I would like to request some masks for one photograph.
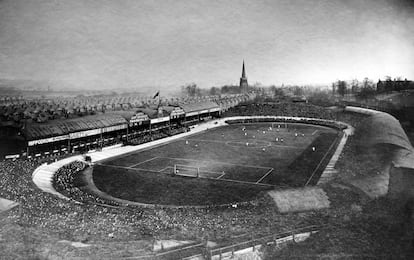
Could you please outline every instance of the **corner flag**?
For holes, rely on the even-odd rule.
[[[159,97],[159,91],[156,91],[158,92],[154,95],[153,99],[155,99],[158,95]]]

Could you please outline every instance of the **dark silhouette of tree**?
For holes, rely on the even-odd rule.
[[[304,91],[302,87],[296,86],[295,86],[293,90],[293,94],[296,96],[302,96],[304,93]]]
[[[347,92],[347,85],[346,81],[338,80],[336,86],[337,84],[337,93],[342,96],[344,96]]]
[[[328,90],[314,90],[309,93],[308,98],[309,103],[320,106],[326,106],[324,107],[336,105],[335,104],[335,101],[331,94],[330,94]]]
[[[221,92],[223,94],[237,94],[241,93],[241,90],[239,86],[227,85],[223,86],[222,85]]]
[[[278,88],[274,86],[271,86],[271,90],[274,94],[275,96],[281,98],[279,97],[284,97],[285,95],[285,94],[282,88]]]
[[[220,88],[216,87],[211,87],[209,91],[209,95],[219,95],[221,93]]]
[[[375,85],[374,82],[366,77],[363,81],[362,84],[360,93],[358,93],[358,97],[366,99],[367,98],[373,97],[376,93]]]
[[[359,81],[357,79],[353,79],[351,82],[351,93],[355,94],[359,92],[360,90],[359,85]]]
[[[201,94],[201,90],[197,86],[195,83],[190,83],[183,86],[181,86],[181,89],[183,94],[191,97],[200,96]]]

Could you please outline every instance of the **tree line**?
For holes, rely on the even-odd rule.
[[[181,95],[183,96],[194,97],[207,96],[205,95],[212,96],[230,94],[239,94],[244,92],[248,92],[254,90],[256,90],[260,87],[256,86],[258,85],[250,86],[246,89],[239,88],[241,87],[237,85],[226,85],[219,87],[214,86],[208,89],[201,88],[194,83],[187,83],[189,84],[182,85],[180,89],[181,89]]]
[[[350,81],[338,80],[332,83],[332,92],[340,96],[344,96],[348,94],[354,95],[360,98],[368,98],[372,97],[378,93],[384,92],[397,91],[409,89],[414,89],[414,82],[406,79],[403,80],[401,77],[393,78],[387,75],[384,80],[379,80],[378,83],[374,83],[374,81],[368,78],[364,78],[362,82],[361,82],[356,79]]]

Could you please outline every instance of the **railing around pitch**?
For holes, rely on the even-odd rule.
[[[296,234],[308,232],[314,232],[324,226],[318,225],[312,225],[308,226],[281,233],[273,234],[249,240],[223,247],[212,249],[208,251],[208,259],[212,259],[213,257],[218,255],[221,259],[221,255],[231,252],[233,255],[236,251],[252,247],[254,251],[256,246],[269,244],[278,240],[285,237],[291,236],[294,241]]]

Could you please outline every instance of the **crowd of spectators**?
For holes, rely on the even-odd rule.
[[[136,136],[132,138],[129,138],[128,143],[129,144],[134,145],[138,145],[143,143],[150,142],[151,140],[151,136],[147,134],[142,135]]]
[[[333,113],[326,109],[322,107],[317,106],[304,103],[280,102],[265,102],[263,103],[239,105],[233,108],[230,108],[226,113],[225,111],[224,116],[231,116],[244,115],[248,116],[253,115],[262,115],[283,116],[302,117],[317,118],[333,120],[335,119]]]
[[[52,183],[56,190],[59,191],[67,190],[74,187],[72,185],[74,182],[76,177],[78,177],[77,175],[83,171],[87,166],[88,165],[84,162],[80,161],[74,161],[70,163],[63,166],[57,170],[53,177]]]
[[[270,122],[291,123],[296,123],[300,122],[306,124],[320,125],[338,129],[339,130],[341,130],[346,129],[346,125],[341,124],[335,121],[329,121],[314,119],[305,119],[298,121],[297,119],[285,118],[250,118],[248,119],[243,119],[227,120],[226,122],[231,124],[232,123],[240,124],[241,123],[251,123],[266,122]]]
[[[7,217],[28,226],[45,230],[67,240],[102,241],[112,240],[123,241],[143,239],[149,236],[183,238],[209,236],[216,239],[222,239],[231,234],[238,233],[238,227],[249,225],[252,232],[261,227],[268,231],[280,227],[273,222],[277,214],[272,208],[264,205],[270,203],[266,198],[246,206],[224,208],[186,209],[171,209],[159,208],[147,209],[135,207],[120,207],[115,203],[110,203],[102,199],[97,199],[94,195],[88,194],[80,188],[74,189],[73,185],[61,181],[72,179],[78,170],[84,167],[84,163],[76,162],[60,171],[55,183],[60,183],[57,189],[64,189],[73,200],[64,200],[48,193],[41,192],[33,183],[31,179],[31,174],[38,164],[34,162],[18,160],[0,162],[0,180],[2,184],[0,191],[0,196],[20,203],[21,210],[13,210],[8,213]],[[293,227],[295,221],[286,219],[286,225],[282,231],[288,230]],[[111,207],[101,206],[108,203]],[[269,225],[263,226],[267,221]]]
[[[355,128],[358,129],[362,122],[368,118],[368,116],[363,114],[355,113],[351,112],[339,111],[334,114],[335,116],[335,120],[347,123],[351,125]]]
[[[141,135],[131,138],[129,138],[128,143],[129,144],[133,145],[137,145],[152,141],[160,139],[173,135],[172,133],[166,130],[159,130],[161,131],[156,131],[151,133]],[[175,133],[178,134],[178,132]]]
[[[115,206],[119,206],[120,204],[113,201],[106,200],[102,198],[93,195],[87,192],[84,188],[87,184],[84,178],[83,172],[87,169],[92,170],[89,164],[85,161],[81,161],[77,160],[72,162],[71,162],[58,169],[53,177],[52,184],[56,191],[62,194],[68,198],[81,203],[101,205]]]
[[[162,130],[154,132],[153,132],[151,136],[152,138],[152,140],[156,140],[164,138],[169,136],[169,134],[167,130]]]
[[[188,128],[186,127],[176,127],[178,128],[173,128],[171,129],[169,134],[172,136],[173,135],[174,135],[186,132],[187,130],[188,132]]]
[[[294,103],[281,101],[283,102],[248,103],[245,103],[231,108],[223,114],[223,117],[238,116],[280,116],[301,117],[339,121],[344,122],[357,127],[367,116],[354,113],[344,112],[342,108],[332,109],[326,109],[326,108],[305,103]],[[322,121],[315,121],[313,122],[309,121],[309,123],[320,122]],[[337,124],[329,126],[337,126]]]

